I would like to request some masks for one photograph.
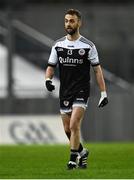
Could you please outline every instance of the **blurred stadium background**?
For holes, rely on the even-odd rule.
[[[64,134],[59,114],[59,107],[58,92],[59,84],[58,73],[57,69],[54,81],[56,85],[56,91],[52,93],[47,92],[44,85],[44,74],[51,47],[54,41],[64,35],[64,12],[69,8],[77,8],[83,13],[83,26],[81,30],[81,34],[95,42],[98,50],[101,63],[104,69],[104,74],[108,90],[109,102],[108,106],[103,109],[98,109],[97,106],[100,94],[98,90],[93,75],[91,81],[91,98],[89,104],[82,126],[82,139],[87,142],[130,141],[134,141],[134,112],[133,108],[134,96],[134,23],[134,6],[133,1],[105,0],[66,0],[68,1],[58,0],[0,0],[0,144],[31,144],[66,143],[67,140]]]

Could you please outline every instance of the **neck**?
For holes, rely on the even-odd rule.
[[[76,33],[72,35],[68,34],[67,35],[67,39],[71,41],[75,41],[76,40],[80,37],[80,33],[78,32],[76,32]]]

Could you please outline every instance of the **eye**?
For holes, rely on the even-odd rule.
[[[65,19],[65,23],[69,22],[67,21],[69,20]]]
[[[75,22],[74,19],[70,19],[70,23],[74,23]]]

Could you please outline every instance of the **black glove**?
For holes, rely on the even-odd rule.
[[[51,80],[46,80],[46,87],[48,91],[53,91],[55,88],[55,86],[53,85]]]
[[[104,90],[104,92],[101,92],[101,97],[98,105],[99,109],[101,107],[104,107],[107,103],[108,105],[108,99],[107,94]]]

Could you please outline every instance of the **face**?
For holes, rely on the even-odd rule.
[[[65,29],[67,33],[71,35],[75,34],[78,30],[81,24],[81,22],[76,15],[71,15],[67,14],[66,16],[65,14]]]

